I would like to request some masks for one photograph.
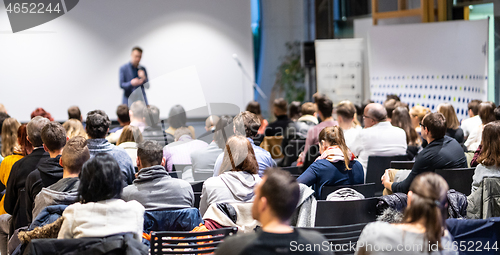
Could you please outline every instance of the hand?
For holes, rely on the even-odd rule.
[[[135,78],[131,80],[131,85],[135,87],[138,86],[142,85],[143,82],[144,81],[138,78]]]
[[[138,76],[143,80],[146,78],[145,71],[141,69],[142,70],[138,70]]]
[[[385,172],[383,176],[381,178],[382,184],[383,184],[386,189],[387,187],[387,189],[392,191],[392,182],[390,182],[389,174],[389,170],[385,170]]]

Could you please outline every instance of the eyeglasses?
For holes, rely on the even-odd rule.
[[[364,115],[363,114],[363,118],[368,118],[374,120],[374,118]]]
[[[425,128],[426,127],[423,123],[419,123],[419,124],[421,128]]]

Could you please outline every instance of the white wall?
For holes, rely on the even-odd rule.
[[[192,106],[188,95],[193,92],[191,87],[176,97],[169,94],[171,84],[154,83],[154,78],[188,67],[195,67],[199,82],[194,82],[193,86],[201,86],[206,103],[230,103],[242,107],[253,98],[253,91],[232,57],[233,52],[237,54],[253,79],[253,67],[250,1],[218,0],[205,1],[197,0],[86,0],[80,2],[75,8],[60,18],[26,31],[13,34],[3,5],[0,6],[0,102],[5,105],[10,115],[21,121],[29,121],[29,115],[36,107],[43,107],[59,121],[67,119],[67,107],[78,104],[84,114],[92,109],[103,109],[114,119],[117,105],[121,103],[123,91],[119,88],[118,73],[119,66],[128,62],[131,48],[137,45],[144,49],[142,63],[147,69],[152,87],[162,85],[163,89],[155,88],[155,93],[166,93],[169,105],[181,102],[188,111],[200,103],[198,99]],[[162,108],[162,116],[166,116],[169,109]],[[149,102],[158,104],[166,102]]]

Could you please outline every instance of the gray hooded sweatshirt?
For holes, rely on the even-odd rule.
[[[203,216],[209,206],[213,203],[230,202],[230,203],[237,202],[249,202],[253,201],[254,193],[254,188],[262,179],[257,175],[253,175],[244,171],[230,171],[216,177],[211,177],[204,182],[203,187],[200,204],[200,212]]]

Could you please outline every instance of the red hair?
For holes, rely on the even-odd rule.
[[[40,108],[42,107],[38,108],[34,111],[31,114],[31,118],[38,116],[44,117],[50,120],[50,121],[54,121],[54,120],[51,115],[51,114],[46,111],[42,108]]]

